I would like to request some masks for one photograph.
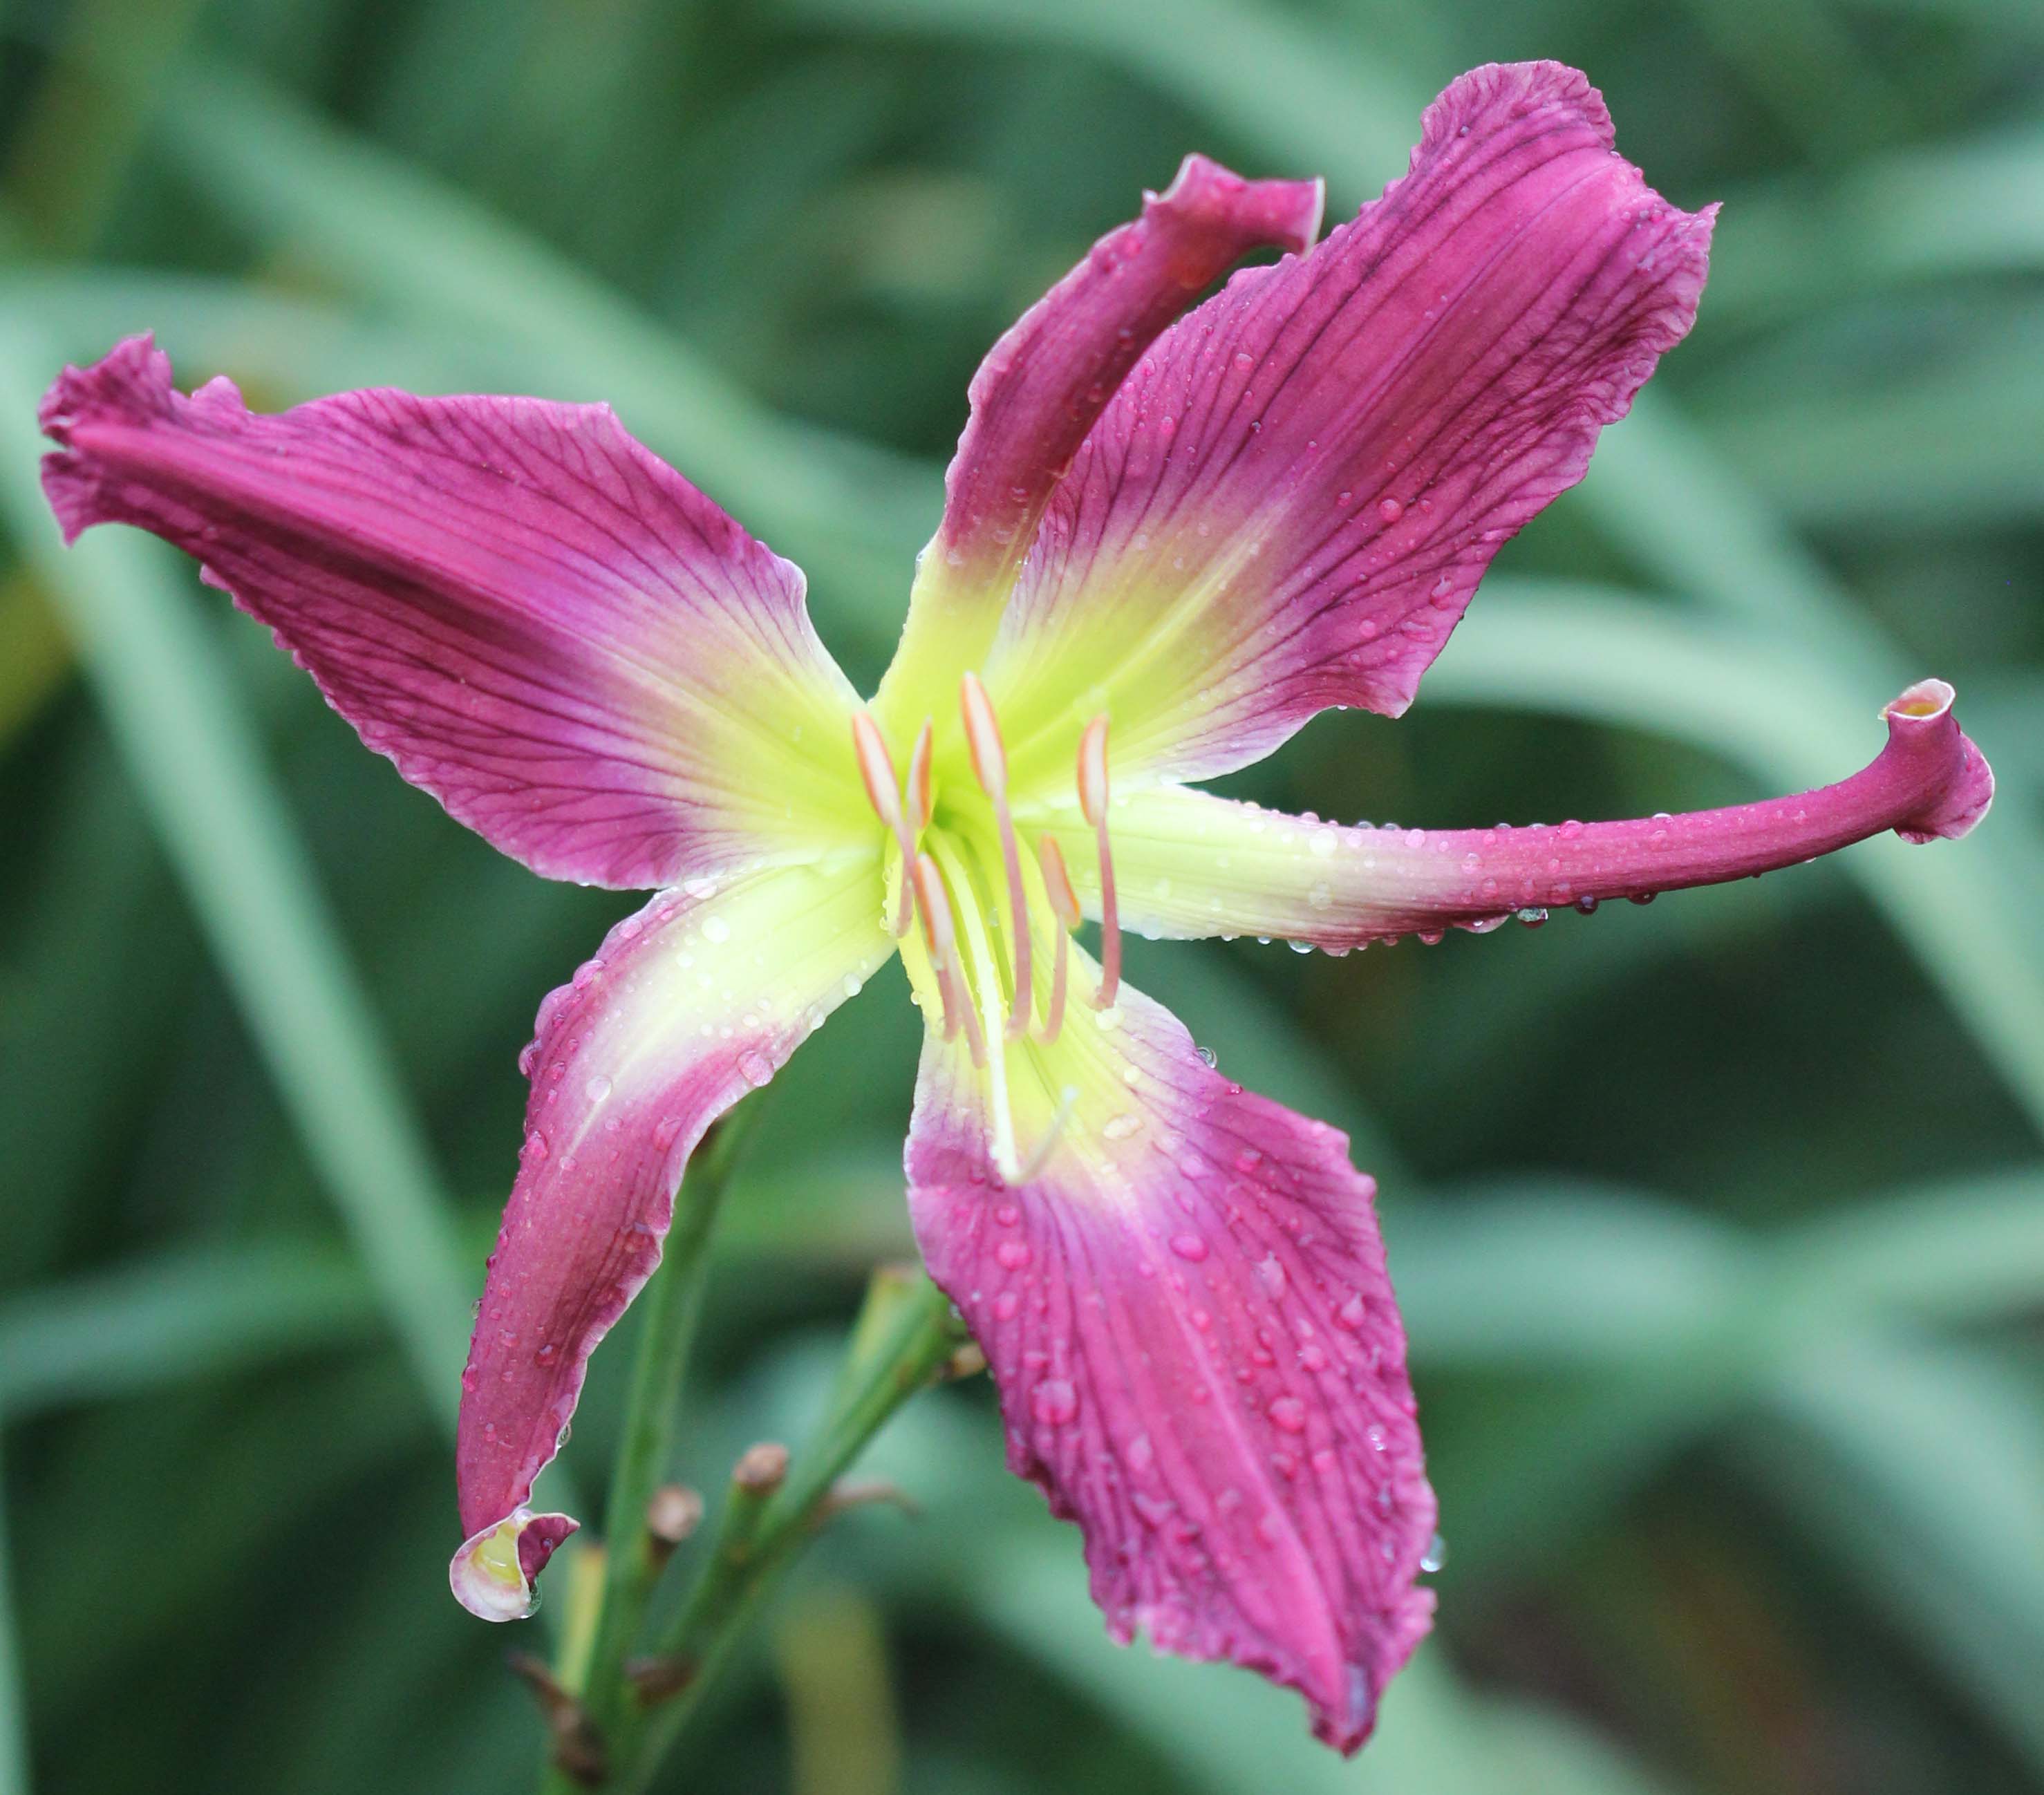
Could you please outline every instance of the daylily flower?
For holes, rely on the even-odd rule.
[[[225,380],[182,398],[147,337],[60,378],[45,403],[47,490],[67,535],[114,519],[175,542],[278,638],[370,744],[467,824],[543,875],[656,892],[539,1011],[524,1145],[463,1378],[455,1593],[490,1619],[528,1612],[535,1575],[574,1522],[529,1502],[574,1409],[590,1353],[656,1266],[682,1170],[703,1132],[897,953],[928,1026],[905,1164],[913,1225],[931,1273],[963,1313],[997,1378],[1012,1464],[1082,1528],[1093,1590],[1115,1636],[1246,1665],[1303,1692],[1322,1738],[1354,1749],[1432,1612],[1416,1579],[1436,1523],[1370,1178],[1351,1167],[1342,1135],[1229,1082],[1167,1010],[1120,979],[1120,934],[1282,937],[1330,951],[1758,873],[1892,828],[1912,841],[1962,834],[1985,810],[1992,779],[1933,680],[1886,706],[1887,743],[1866,769],[1821,791],[1692,815],[1507,830],[1343,828],[1209,796],[1189,783],[1257,761],[1329,705],[1401,713],[1500,544],[1584,472],[1594,442],[1693,321],[1713,215],[1670,206],[1616,152],[1602,101],[1575,71],[1540,63],[1466,75],[1429,108],[1409,173],[1317,247],[1318,183],[1244,180],[1197,156],[1005,336],[984,363],[894,663],[864,704],[811,628],[801,578],[596,407],[367,390],[256,417]],[[1179,317],[1220,273],[1258,246],[1285,251]]]

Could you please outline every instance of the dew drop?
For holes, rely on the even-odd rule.
[[[1293,1434],[1304,1432],[1307,1422],[1307,1411],[1304,1403],[1296,1397],[1283,1396],[1273,1401],[1267,1411],[1273,1424],[1283,1432]]]
[[[1420,1561],[1420,1570],[1424,1573],[1431,1574],[1438,1572],[1443,1568],[1447,1560],[1447,1547],[1443,1536],[1437,1532],[1433,1535]]]
[[[756,1051],[748,1050],[739,1055],[736,1063],[740,1074],[754,1088],[763,1087],[772,1079],[774,1068],[766,1057]]]
[[[1131,1504],[1139,1519],[1147,1526],[1155,1530],[1161,1530],[1174,1512],[1174,1504],[1139,1491],[1132,1495]]]
[[[608,1097],[613,1088],[611,1082],[608,1078],[599,1074],[589,1079],[585,1087],[586,1096],[592,1103],[600,1103]]]
[[[1032,1410],[1036,1419],[1045,1425],[1062,1426],[1071,1421],[1078,1413],[1078,1402],[1076,1389],[1070,1382],[1061,1379],[1048,1379],[1037,1384],[1032,1394]]]
[[[728,940],[730,934],[729,926],[722,918],[713,916],[705,918],[701,924],[701,932],[705,940],[713,944],[720,944]]]
[[[1197,1263],[1206,1259],[1209,1250],[1206,1241],[1199,1235],[1190,1232],[1181,1232],[1172,1236],[1170,1243],[1172,1251],[1179,1257],[1189,1262]]]
[[[1001,1242],[995,1254],[996,1260],[1005,1270],[1019,1270],[1030,1264],[1033,1257],[1032,1250],[1027,1243],[1018,1240],[1007,1240]]]

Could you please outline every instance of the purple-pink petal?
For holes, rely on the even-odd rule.
[[[707,1127],[738,1100],[766,1082],[796,1048],[893,951],[881,924],[878,860],[829,877],[802,868],[770,868],[714,889],[665,892],[613,928],[597,955],[545,1001],[522,1066],[532,1083],[521,1163],[485,1283],[463,1382],[456,1449],[460,1518],[471,1545],[509,1519],[523,1524],[534,1478],[554,1455],[577,1403],[590,1355],[658,1264],[684,1166]],[[513,1529],[523,1560],[529,1532]]]
[[[1136,791],[1116,812],[1114,836],[1122,915],[1128,925],[1156,936],[1254,935],[1286,937],[1340,952],[1408,933],[1496,924],[1516,911],[1539,911],[1716,883],[1792,866],[1890,829],[1916,844],[1964,836],[1986,812],[1993,793],[1992,771],[1954,717],[1951,686],[1929,679],[1909,688],[1885,709],[1888,740],[1873,763],[1838,783],[1800,794],[1718,809],[1616,821],[1447,830],[1355,828],[1284,816],[1181,787]],[[1097,883],[1079,852],[1089,837],[1068,825],[1062,832],[1074,857],[1081,898],[1097,912]]]
[[[44,460],[45,489],[67,539],[105,521],[136,524],[186,549],[305,667],[367,744],[492,842],[543,874],[625,887],[656,886],[779,853],[816,851],[783,813],[786,791],[827,783],[790,742],[802,733],[837,751],[836,783],[856,802],[843,721],[855,698],[809,625],[801,577],[626,433],[608,409],[520,398],[424,398],[390,390],[338,394],[272,416],[251,413],[225,379],[185,397],[173,388],[169,360],[146,336],[129,339],[90,369],[68,368],[43,402],[42,428],[63,448]]]
[[[1398,1316],[1374,1213],[1374,1183],[1350,1167],[1342,1135],[1230,1083],[1208,1066],[1174,1017],[1124,986],[1110,1053],[1122,1062],[1116,1115],[1099,1132],[1070,1134],[1024,1184],[1005,1186],[988,1151],[983,1085],[960,1044],[928,1038],[908,1157],[912,1220],[930,1272],[964,1313],[997,1379],[1012,1468],[1043,1486],[1055,1512],[1082,1526],[1093,1593],[1119,1641],[1143,1629],[1161,1649],[1250,1666],[1304,1693],[1320,1737],[1347,1751],[1368,1737],[1384,1688],[1429,1626],[1433,1597],[1415,1582],[1435,1527]]]
[[[939,531],[922,564],[901,667],[916,666],[924,631],[941,634],[947,678],[974,663],[991,639],[1012,582],[1050,495],[1104,406],[1147,348],[1212,281],[1250,251],[1267,246],[1303,253],[1317,235],[1324,198],[1320,181],[1247,180],[1202,156],[1190,155],[1162,194],[1147,194],[1141,217],[1102,237],[1083,259],[1001,337],[984,359],[968,388],[971,413],[947,475],[945,509]],[[967,625],[956,638],[945,625]]]
[[[1427,110],[1409,172],[1306,257],[1247,271],[1158,340],[1101,415],[1046,513],[986,675],[1003,714],[1027,728],[1062,704],[1074,659],[1098,671],[1121,751],[1158,774],[1201,778],[1253,762],[1329,705],[1402,712],[1500,544],[1585,471],[1596,439],[1691,325],[1704,279],[1713,211],[1689,214],[1662,201],[1618,154],[1604,102],[1581,74],[1549,62],[1481,68],[1455,81]]]

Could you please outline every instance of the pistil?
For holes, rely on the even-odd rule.
[[[1078,790],[1083,816],[1095,831],[1100,882],[1101,913],[1101,982],[1093,1001],[1096,1008],[1105,1009],[1112,1005],[1120,983],[1121,951],[1116,897],[1108,828],[1109,789],[1107,755],[1108,718],[1105,713],[1093,719],[1082,736],[1078,754]]]

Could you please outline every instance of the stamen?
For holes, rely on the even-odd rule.
[[[926,718],[911,754],[907,782],[908,822],[917,837],[929,827],[933,813],[932,763],[933,728],[932,720]]]
[[[926,943],[939,983],[943,1009],[943,1032],[945,1040],[955,1040],[963,1027],[975,1067],[986,1065],[986,1044],[962,972],[950,905],[936,864],[928,854],[918,854],[913,862],[913,883]]]
[[[961,705],[968,745],[976,777],[991,801],[1000,833],[1012,926],[1012,944],[1015,994],[1005,1032],[1009,1040],[1019,1040],[1028,1032],[1033,1012],[1032,947],[1026,889],[1023,879],[1019,847],[1007,798],[1005,754],[997,720],[984,687],[976,675],[968,671],[962,681]]]
[[[1116,898],[1108,830],[1109,787],[1107,759],[1108,716],[1102,713],[1088,725],[1080,741],[1078,759],[1078,792],[1085,819],[1095,828],[1101,886],[1102,979],[1093,1001],[1094,1007],[1105,1009],[1112,1005],[1120,985],[1121,951]]]
[[[1061,1032],[1067,997],[1070,932],[1081,923],[1082,914],[1061,850],[1054,837],[1046,834],[1039,840],[1038,860],[1049,901],[1059,926],[1056,934],[1051,993],[1047,1015],[1039,1036],[1045,1044],[1054,1043]]]
[[[904,816],[893,765],[883,736],[869,714],[863,710],[853,713],[851,728],[859,769],[872,807],[885,826],[893,833],[903,855],[899,904],[892,932],[897,937],[906,936],[912,921],[912,898],[910,872],[916,855],[916,841]]]
[[[1076,1086],[1066,1086],[1061,1094],[1059,1101],[1043,1135],[1025,1161],[1015,1168],[1012,1174],[1003,1168],[1002,1178],[1012,1186],[1032,1182],[1043,1171],[1059,1140],[1063,1137],[1074,1109],[1078,1092]]]

